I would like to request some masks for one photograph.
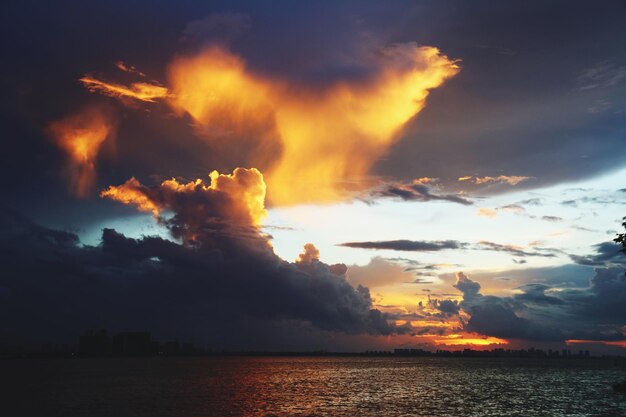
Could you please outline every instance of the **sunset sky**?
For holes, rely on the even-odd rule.
[[[72,343],[83,330],[105,328],[114,331],[148,329],[159,339],[180,338],[223,350],[313,350],[515,348],[589,349],[599,353],[626,353],[626,257],[612,240],[621,232],[626,205],[626,2],[374,1],[271,2],[237,1],[183,2],[24,2],[2,5],[2,165],[1,257],[5,272],[0,273],[0,340],[31,345],[45,342]]]

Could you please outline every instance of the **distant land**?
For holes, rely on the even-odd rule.
[[[208,347],[195,346],[192,341],[181,342],[177,339],[172,341],[160,342],[152,339],[150,331],[127,331],[109,335],[106,329],[85,331],[79,336],[77,344],[44,344],[38,349],[28,349],[20,345],[0,344],[0,359],[35,358],[127,357],[174,356],[345,356],[386,357],[440,357],[463,358],[540,358],[581,360],[602,358],[609,359],[626,359],[624,355],[608,355],[594,356],[589,350],[553,349],[544,350],[531,347],[527,349],[511,349],[497,348],[489,350],[476,350],[467,348],[462,350],[439,350],[433,351],[414,348],[398,348],[391,350],[370,350],[359,352],[338,352],[322,350],[298,351],[215,350]]]

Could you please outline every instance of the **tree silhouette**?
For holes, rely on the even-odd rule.
[[[623,246],[622,247],[621,251],[626,254],[626,233],[619,233],[615,239],[613,239],[615,243],[619,243]],[[623,217],[624,222],[623,220],[622,226],[626,229],[626,217]],[[625,274],[626,276],[626,272],[625,270]]]
[[[622,252],[626,253],[626,233],[622,233],[617,235],[617,236],[614,240],[614,242],[619,243],[622,245]],[[623,218],[624,222],[623,221],[622,225],[626,230],[626,217]]]

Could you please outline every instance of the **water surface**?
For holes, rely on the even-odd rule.
[[[626,396],[612,392],[611,384],[626,377],[624,364],[603,360],[457,358],[273,357],[209,357],[205,358],[130,358],[18,360],[0,361],[0,380],[3,386],[0,396],[0,416],[120,417],[273,416],[443,416],[449,417],[488,416],[626,416]]]

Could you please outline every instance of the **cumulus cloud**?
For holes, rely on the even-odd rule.
[[[482,295],[480,291],[481,287],[479,283],[472,280],[460,271],[457,275],[457,283],[453,286],[463,293],[463,300],[459,305],[470,317],[463,328],[467,331],[507,339],[546,340],[562,340],[562,335],[555,329],[550,329],[517,315],[516,311],[522,307],[509,298]]]
[[[168,87],[143,81],[126,85],[110,82],[88,75],[80,79],[87,90],[126,100],[149,102],[160,100],[168,104],[177,115],[191,118],[197,133],[217,146],[237,144],[254,149],[249,156],[253,166],[265,165],[266,178],[271,190],[269,198],[275,204],[334,201],[352,196],[354,191],[363,192],[367,184],[352,190],[344,185],[368,174],[373,164],[398,139],[404,125],[424,108],[429,93],[459,72],[460,66],[433,47],[420,46],[413,42],[395,44],[370,51],[359,65],[365,75],[355,80],[348,76],[337,82],[313,86],[259,73],[248,66],[246,60],[232,51],[218,38],[228,38],[248,27],[248,18],[244,15],[229,13],[209,17],[188,26],[185,36],[216,38],[199,52],[175,57],[168,68]],[[249,147],[251,136],[258,142]]]
[[[396,262],[391,261],[381,257],[373,257],[367,265],[350,265],[348,269],[347,276],[350,283],[354,285],[362,285],[371,288],[377,288],[406,282],[411,280],[413,276],[412,271],[408,271],[404,266]]]
[[[509,297],[501,297],[481,294],[481,285],[461,272],[457,273],[457,281],[454,286],[462,293],[463,298],[459,305],[461,313],[468,314],[464,322],[464,330],[501,338],[550,341],[562,341],[570,339],[587,340],[626,340],[623,325],[626,315],[623,306],[626,301],[626,280],[623,267],[597,268],[587,288],[560,288],[537,282],[524,285],[518,288],[519,292]]]
[[[158,220],[169,228],[173,235],[187,243],[205,240],[210,234],[239,233],[248,232],[255,235],[262,219],[267,215],[264,204],[266,188],[262,173],[255,169],[236,168],[232,174],[220,174],[214,171],[209,174],[210,181],[207,185],[201,178],[184,184],[173,178],[163,182],[158,186],[148,187],[141,184],[134,178],[119,186],[111,186],[102,192],[100,196],[134,206],[140,211],[151,212]],[[174,213],[172,217],[167,218],[162,214],[165,211]]]
[[[384,314],[373,308],[369,290],[361,285],[354,287],[345,279],[346,265],[328,265],[320,261],[313,247],[306,247],[304,256],[294,263],[286,262],[277,257],[268,245],[260,247],[231,241],[225,244],[185,246],[159,237],[128,238],[112,229],[104,229],[100,246],[82,246],[75,234],[40,227],[12,212],[3,211],[1,216],[0,255],[6,272],[0,278],[0,320],[3,336],[25,339],[35,336],[46,338],[61,336],[75,337],[77,333],[89,327],[132,328],[147,328],[157,333],[183,337],[196,336],[209,341],[238,337],[237,324],[250,317],[270,323],[289,321],[328,331],[348,333],[389,334],[399,330],[387,322]],[[221,334],[212,333],[219,326]]]

